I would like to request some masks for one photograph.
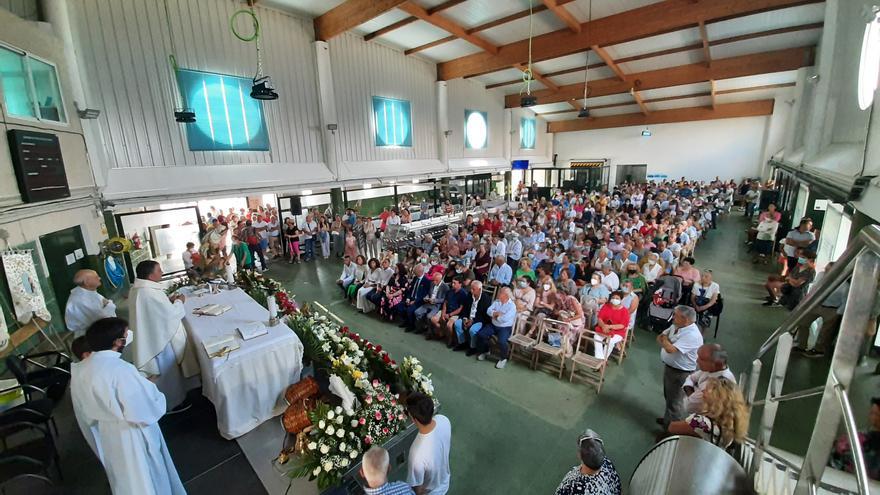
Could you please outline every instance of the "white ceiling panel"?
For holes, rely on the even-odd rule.
[[[698,28],[691,28],[654,36],[619,44],[606,46],[606,49],[613,59],[618,59],[663,50],[677,48],[700,42],[700,36]]]
[[[721,104],[768,99],[772,99],[778,96],[789,97],[793,95],[794,87],[778,88],[739,92],[719,95],[716,96],[716,102]]]
[[[648,103],[649,111],[656,111],[680,108],[704,106],[711,105],[711,97],[706,97],[686,98],[682,99],[668,100],[660,102]]]
[[[557,103],[553,103],[541,105],[537,105],[530,108],[535,112],[539,114],[558,111],[563,110],[568,110],[572,108],[568,103],[562,102]]]
[[[642,91],[640,93],[644,100],[659,98],[663,98],[711,91],[711,87],[710,83],[706,82],[704,83],[698,83],[674,86],[664,88],[660,88]]]
[[[444,11],[443,15],[463,26],[468,28],[483,24],[519,12],[529,9],[529,4],[528,0],[506,0],[502,1],[494,0],[469,0]]]
[[[344,2],[346,0],[265,0],[261,4],[281,10],[287,11],[307,17],[316,17],[321,15]]]
[[[704,62],[704,57],[702,49],[676,53],[618,64],[625,74],[637,73],[697,63]]]
[[[549,122],[552,122],[566,120],[570,120],[576,117],[578,111],[573,109],[571,110],[573,111],[564,113],[548,115],[542,115],[543,119]]]
[[[585,53],[577,53],[574,54],[538,62],[533,64],[536,69],[542,73],[547,73],[575,67],[583,67],[586,61],[586,57]],[[591,56],[591,60],[594,64],[599,61],[595,54]]]
[[[525,17],[520,19],[497,26],[477,34],[497,45],[502,45],[528,39],[529,35],[529,18]],[[566,27],[552,12],[544,11],[534,15],[534,20],[532,28],[533,35],[536,36],[561,29]]]
[[[731,19],[707,24],[707,34],[710,40],[713,40],[763,31],[823,21],[825,13],[825,3],[817,3],[770,11],[758,14]]]
[[[393,31],[382,37],[382,39],[396,46],[407,48],[412,48],[418,46],[449,36],[449,33],[426,22],[421,21],[417,21]]]
[[[597,109],[590,111],[591,116],[600,117],[615,115],[634,113],[638,113],[641,111],[639,106],[636,104],[623,106]]]
[[[592,18],[596,19],[609,16],[655,3],[663,0],[592,0]],[[566,9],[582,22],[587,22],[590,6],[590,0],[579,0],[565,5]]]
[[[466,41],[460,39],[449,42],[418,52],[419,55],[435,62],[442,62],[474,53],[481,52],[482,49]]]
[[[550,77],[553,81],[560,85],[581,84],[584,82],[584,73],[582,69],[578,71]],[[601,67],[597,68],[591,68],[589,72],[589,77],[591,81],[615,77],[614,73],[607,67]]]
[[[516,80],[520,80],[522,77],[522,72],[517,69],[512,68],[481,75],[474,78],[487,85]]]
[[[797,71],[785,71],[779,72],[750,76],[719,80],[716,81],[716,90],[723,90],[748,87],[752,87],[779,84],[796,82],[797,76]]]
[[[397,9],[392,9],[381,15],[376,17],[371,20],[356,27],[353,31],[361,35],[367,34],[388,26],[403,19],[410,17],[407,13]]]
[[[633,102],[632,96],[628,93],[621,93],[619,94],[608,95],[599,97],[591,97],[587,99],[588,107],[590,107],[606,105],[622,103],[628,103]]]
[[[768,51],[799,47],[805,46],[816,45],[819,41],[821,30],[815,30],[801,31],[757,38],[731,43],[724,44],[711,47],[711,54],[713,58],[726,58]]]

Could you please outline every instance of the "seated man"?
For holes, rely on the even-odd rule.
[[[809,251],[805,251],[797,259],[797,264],[784,279],[780,276],[770,276],[765,286],[768,292],[769,296],[763,306],[779,307],[784,306],[791,311],[802,300],[810,283],[816,278],[815,265],[816,253]]]
[[[724,378],[736,384],[736,379],[733,373],[729,370],[727,362],[727,353],[719,343],[708,343],[697,349],[697,370],[686,378],[682,387],[686,397],[686,408],[688,414],[698,414],[704,412],[703,394],[706,384],[710,378]]]
[[[400,328],[406,328],[408,332],[415,330],[415,311],[422,305],[430,287],[430,281],[424,275],[424,267],[420,264],[413,267],[413,275],[408,285],[406,286],[403,298],[395,307],[395,313],[399,315],[402,321]]]
[[[425,327],[428,320],[432,318],[435,314],[439,312],[449,290],[449,286],[443,282],[443,274],[439,272],[435,272],[432,276],[432,281],[429,289],[423,300],[423,304],[415,311],[414,315],[416,327],[416,333],[422,333],[426,331]],[[430,340],[433,336],[429,333],[426,339]]]
[[[451,348],[455,346],[455,338],[454,325],[462,311],[466,298],[469,296],[462,286],[463,279],[459,277],[455,277],[452,281],[451,289],[447,293],[441,311],[435,313],[431,318],[432,329],[431,333],[438,338],[446,337],[447,343],[447,347]]]
[[[485,323],[489,322],[488,309],[492,303],[491,295],[484,291],[482,282],[475,280],[470,283],[470,297],[466,297],[464,306],[460,315],[462,315],[453,325],[457,337],[458,345],[453,349],[456,351],[467,350],[467,355],[470,356],[477,353],[477,334]],[[469,339],[465,340],[465,332],[469,333]]]
[[[556,490],[555,495],[619,495],[623,492],[619,475],[610,459],[606,457],[602,439],[593,431],[588,429],[578,438],[578,451],[581,464],[570,469]]]
[[[506,260],[504,256],[495,256],[495,262],[489,272],[487,282],[489,285],[500,286],[506,286],[510,284],[513,276],[512,270],[508,264],[506,264]]]
[[[491,318],[491,322],[482,326],[478,334],[478,349],[480,353],[476,359],[483,362],[489,354],[489,338],[493,335],[498,336],[500,359],[496,364],[496,369],[504,369],[509,351],[508,340],[512,332],[517,312],[516,306],[512,299],[511,290],[507,287],[502,287],[497,298],[486,311]]]
[[[697,315],[697,323],[702,328],[707,328],[711,322],[711,309],[717,304],[720,293],[720,286],[712,280],[713,276],[712,270],[704,270],[700,276],[700,280],[693,285],[690,297],[690,305],[695,308]]]
[[[350,255],[345,255],[343,259],[344,261],[343,270],[339,278],[335,283],[342,288],[344,293],[348,287],[354,280],[356,267],[354,263],[353,264]]]

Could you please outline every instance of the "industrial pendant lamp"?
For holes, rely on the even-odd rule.
[[[532,63],[532,43],[533,33],[532,31],[533,21],[532,0],[529,0],[529,27],[528,56],[528,64],[526,68],[523,72],[523,87],[520,91],[522,107],[529,107],[537,105],[537,98],[530,95],[530,85],[533,80]],[[526,94],[523,95],[523,90]]]
[[[256,47],[257,61],[257,71],[253,79],[253,83],[250,95],[253,98],[259,100],[275,100],[279,98],[278,94],[275,90],[271,81],[271,77],[263,74],[261,46],[261,31],[260,24],[253,10],[253,3],[249,1],[250,8],[240,10],[234,13],[230,19],[230,28],[234,36],[244,42],[254,42]],[[246,15],[250,17],[253,27],[253,34],[249,36],[245,36],[238,33],[235,27],[235,19],[240,15]]]
[[[176,50],[173,31],[171,26],[167,0],[164,1],[165,18],[171,45],[171,54],[169,54],[169,62],[172,70],[171,89],[175,99],[174,117],[176,122],[181,123],[190,124],[196,122],[196,115],[192,108],[189,107],[186,95],[181,89],[177,78],[179,67],[176,60]]]
[[[590,118],[590,112],[587,106],[588,88],[588,80],[589,82],[588,74],[590,62],[590,56],[591,50],[587,50],[587,54],[585,68],[585,78],[583,98],[583,108],[578,113],[578,118]],[[588,8],[588,17],[587,30],[589,29],[591,18],[591,14],[592,0],[590,0]],[[585,34],[588,36],[588,32]]]

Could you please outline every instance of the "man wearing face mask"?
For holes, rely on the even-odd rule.
[[[173,463],[158,423],[166,410],[165,397],[152,382],[144,378],[134,366],[121,359],[121,353],[124,347],[132,342],[133,334],[125,320],[113,317],[98,320],[88,328],[86,338],[92,353],[90,357],[78,364],[77,372],[71,380],[71,395],[78,420],[96,431],[96,446],[114,494],[151,494],[174,495],[186,493]]]

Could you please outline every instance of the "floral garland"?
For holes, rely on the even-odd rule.
[[[306,477],[317,482],[320,490],[340,483],[343,476],[359,456],[373,444],[382,444],[403,430],[407,424],[407,418],[396,388],[402,388],[407,392],[419,391],[433,397],[433,386],[429,374],[425,374],[417,358],[406,357],[400,367],[380,345],[373,344],[347,327],[338,325],[323,315],[298,312],[289,318],[289,323],[304,344],[305,357],[313,362],[316,369],[321,369],[340,377],[356,396],[360,403],[350,416],[340,407],[333,408],[322,403],[309,414],[314,427],[308,434],[307,446],[290,475],[294,477]]]
[[[264,307],[268,306],[267,299],[272,295],[274,295],[279,311],[284,316],[289,316],[300,311],[294,300],[292,295],[288,293],[281,283],[273,279],[266,277],[261,273],[249,270],[241,270],[236,273],[236,283],[249,295]]]

